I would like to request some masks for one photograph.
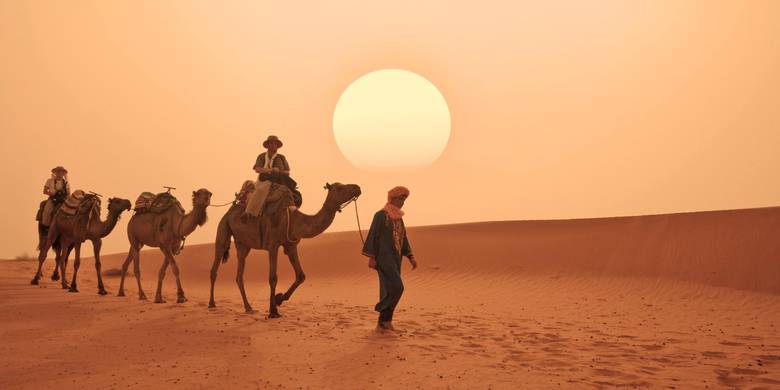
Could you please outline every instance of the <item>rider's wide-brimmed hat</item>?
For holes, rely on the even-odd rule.
[[[276,136],[275,135],[271,135],[262,143],[263,147],[268,148],[268,146],[271,142],[275,142],[278,146],[280,149],[283,145],[282,141]]]
[[[50,171],[53,173],[62,172],[65,174],[69,173],[68,172],[65,168],[61,166],[57,166]]]

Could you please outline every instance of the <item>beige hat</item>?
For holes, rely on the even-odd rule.
[[[278,148],[281,148],[283,145],[282,141],[276,136],[275,135],[271,135],[262,143],[263,147],[268,148],[268,144],[271,142],[276,142],[278,146]]]

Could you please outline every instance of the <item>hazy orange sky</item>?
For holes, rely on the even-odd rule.
[[[184,1],[0,1],[0,169],[6,188],[0,192],[4,225],[0,228],[0,258],[35,252],[36,234],[34,214],[51,167],[62,164],[69,169],[72,187],[134,200],[141,191],[161,191],[163,185],[175,186],[188,209],[191,190],[207,186],[214,194],[213,203],[228,202],[244,180],[254,176],[251,169],[262,140],[271,132],[286,141],[283,150],[304,193],[304,211],[315,212],[323,201],[325,181],[357,182],[365,191],[359,202],[364,225],[384,201],[386,189],[401,183],[411,188],[406,220],[410,226],[471,221],[591,217],[780,205],[780,1],[560,1],[530,2],[485,0],[477,2],[428,1],[228,2]],[[453,118],[451,140],[440,159],[428,168],[408,170],[366,171],[353,168],[340,152],[333,138],[332,113],[341,92],[359,76],[385,67],[415,71],[435,84],[447,100]],[[211,242],[223,209],[210,209],[210,222],[191,236],[190,242]],[[127,250],[124,219],[103,246],[106,253]],[[331,230],[355,229],[354,208],[338,216]]]

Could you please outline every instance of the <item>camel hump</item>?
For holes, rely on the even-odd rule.
[[[290,206],[295,206],[296,204],[295,198],[292,191],[287,186],[274,183],[272,183],[265,205],[263,213],[265,215],[276,215],[282,211],[286,210]]]
[[[184,209],[176,198],[172,194],[165,192],[156,195],[150,192],[142,192],[136,200],[134,209],[137,213],[142,212],[163,213],[170,209],[171,207],[176,206],[183,215]]]
[[[81,215],[90,212],[94,207],[99,207],[100,201],[96,195],[92,194],[87,194],[81,190],[76,190],[68,196],[59,211],[70,216]]]

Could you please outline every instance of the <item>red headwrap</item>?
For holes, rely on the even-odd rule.
[[[404,212],[399,208],[392,204],[391,201],[393,198],[402,197],[400,196],[407,197],[411,194],[408,188],[401,186],[397,186],[388,191],[388,200],[387,204],[383,208],[386,213],[390,219],[396,220],[400,220],[404,216]]]

